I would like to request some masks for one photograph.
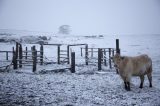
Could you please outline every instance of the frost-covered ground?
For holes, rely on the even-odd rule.
[[[115,106],[124,105],[128,105],[135,106],[133,105],[152,106],[160,106],[160,70],[159,72],[160,66],[160,46],[158,46],[160,43],[160,35],[127,35],[115,36],[107,35],[102,38],[99,37],[91,38],[79,36],[70,36],[66,37],[62,36],[54,36],[49,43],[62,43],[66,44],[83,43],[88,43],[90,47],[115,47],[115,39],[118,38],[120,39],[120,47],[122,51],[122,55],[128,55],[133,56],[144,53],[149,55],[153,61],[153,88],[149,88],[147,77],[145,79],[144,88],[142,89],[139,88],[140,79],[136,77],[132,79],[132,83],[131,87],[132,91],[128,92],[124,89],[122,80],[120,78],[116,73],[114,69],[109,71],[107,67],[103,67],[103,72],[97,72],[97,65],[88,65],[90,66],[82,65],[76,65],[76,73],[72,74],[69,70],[65,70],[65,72],[54,73],[54,72],[43,73],[39,73],[33,74],[31,68],[25,68],[18,70],[10,70],[10,72],[0,72],[0,105],[16,105],[33,105],[37,106],[41,105],[56,106],[107,106],[117,105]],[[45,56],[52,57],[55,49],[57,48],[47,46],[45,50]],[[11,50],[11,44],[0,44],[0,50]],[[50,66],[38,67],[45,69],[52,67],[56,69],[57,68],[68,67],[67,65],[52,65],[54,66],[48,65]],[[73,48],[76,53],[77,59],[79,54],[79,49]],[[75,63],[83,63],[78,58]]]

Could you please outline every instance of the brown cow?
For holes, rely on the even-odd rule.
[[[141,80],[140,87],[141,88],[143,88],[144,76],[145,75],[147,75],[149,82],[150,85],[148,86],[152,87],[152,62],[151,58],[146,55],[146,54],[134,57],[122,56],[121,56],[118,54],[116,54],[116,55],[112,57],[114,63],[116,68],[118,69],[120,75],[123,80],[125,85],[125,89],[129,91],[130,89],[130,85],[131,77],[134,76],[139,76]]]

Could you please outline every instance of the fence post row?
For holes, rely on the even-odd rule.
[[[75,52],[71,52],[71,73],[75,73]]]
[[[23,54],[22,45],[16,42],[16,47],[15,51],[13,46],[13,61],[14,69],[17,69],[18,67],[19,66],[19,68],[22,68],[22,65],[23,61],[22,63]],[[107,56],[106,58],[106,48],[98,48],[98,70],[101,70],[102,68],[101,66],[102,64],[103,61],[105,66],[107,65],[106,60]],[[33,72],[35,72],[37,67],[36,68],[37,62],[37,51],[35,46],[34,46],[32,47],[31,48],[32,52],[33,66]],[[71,72],[75,72],[75,52],[71,52]],[[108,48],[109,52],[109,65],[110,69],[112,68],[111,57],[112,56],[114,56],[114,49],[110,48]],[[43,61],[44,49],[42,44],[40,47],[40,64],[43,65]],[[88,49],[88,45],[86,43],[85,48],[85,62],[87,66],[88,64],[88,57],[89,53]],[[60,64],[60,45],[58,45],[57,52],[57,63]],[[119,43],[119,39],[116,39],[116,53],[120,53]],[[68,63],[70,63],[70,58],[69,60],[70,55],[69,46],[70,48],[69,44],[67,47],[67,51]],[[25,52],[24,58],[25,56],[25,59],[27,59],[28,51],[27,46]],[[91,48],[91,57],[93,57],[94,49],[95,48]],[[81,57],[83,54],[83,48],[81,48]],[[6,52],[7,57],[8,57],[8,52]],[[7,59],[9,58],[5,58]],[[19,65],[18,64],[19,62]]]
[[[22,45],[20,43],[16,42],[16,48],[14,51],[14,47],[12,48],[13,52],[12,62],[13,64],[13,69],[17,69],[19,68],[17,67],[22,68],[23,60],[23,58],[24,56],[27,61],[28,50],[27,46],[26,49],[24,53],[26,54],[23,56],[23,52]],[[32,53],[31,51],[32,54],[33,66],[33,72],[35,72],[37,68],[37,51],[35,46],[32,46],[31,49]],[[43,45],[41,45],[40,50],[40,60],[41,66],[43,63],[43,52],[44,54],[43,49]],[[8,55],[7,53],[6,55]],[[60,48],[59,49],[60,51]]]

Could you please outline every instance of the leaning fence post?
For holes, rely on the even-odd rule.
[[[60,64],[60,46],[58,44],[57,49],[57,63]]]
[[[98,50],[98,70],[101,70],[101,64],[102,54],[101,56],[102,52],[102,51],[99,47]]]
[[[40,65],[43,65],[43,45],[41,45],[40,48]]]
[[[23,45],[19,44],[19,68],[22,68],[22,46]]]
[[[85,50],[85,57],[86,65],[88,65],[88,45],[86,45]]]
[[[75,52],[72,52],[71,55],[71,73],[75,73]]]

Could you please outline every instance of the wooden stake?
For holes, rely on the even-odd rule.
[[[109,48],[109,65],[110,69],[112,69],[111,58],[111,48]]]
[[[71,55],[71,73],[75,73],[75,52],[72,52]]]
[[[40,65],[43,65],[43,45],[41,45],[40,48]]]
[[[22,46],[23,45],[19,44],[19,68],[22,68]]]
[[[88,45],[86,45],[85,50],[85,57],[86,65],[88,65]]]
[[[60,46],[57,46],[57,63],[60,64]]]
[[[101,64],[102,54],[101,56],[102,52],[102,51],[99,47],[98,50],[98,70],[101,70]]]

